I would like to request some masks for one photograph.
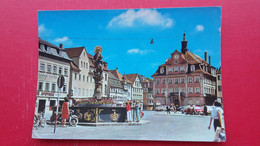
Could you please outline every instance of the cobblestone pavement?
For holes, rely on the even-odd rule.
[[[53,133],[54,127],[53,125],[47,125],[43,128],[37,129],[39,130],[33,129],[32,138],[55,139],[107,139],[111,140],[115,139],[122,140],[154,140],[177,141],[214,141],[214,132],[213,128],[208,131],[208,127],[210,116],[192,115],[186,115],[178,113],[172,113],[171,115],[167,115],[166,112],[143,111],[145,115],[142,120],[146,122],[147,124],[133,126],[121,124],[120,126],[99,126],[95,127],[91,126],[80,126],[74,127],[68,126],[65,128],[58,125],[56,133]]]

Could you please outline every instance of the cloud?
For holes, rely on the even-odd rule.
[[[129,54],[137,54],[144,55],[148,53],[154,52],[154,50],[145,50],[135,49],[131,49],[126,52]]]
[[[159,26],[164,28],[168,28],[173,26],[174,22],[173,19],[170,18],[163,15],[156,10],[148,9],[143,9],[135,11],[131,9],[115,17],[108,23],[107,27],[133,27],[142,25],[143,26]]]
[[[202,25],[196,25],[196,30],[199,31],[204,31],[204,26]]]
[[[39,34],[44,32],[46,29],[44,25],[45,24],[42,24],[38,26],[38,30]]]
[[[53,41],[59,43],[63,43],[69,40],[69,38],[65,36],[61,38],[57,38]]]

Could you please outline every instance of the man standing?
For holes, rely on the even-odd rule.
[[[136,114],[137,121],[135,122],[139,122],[140,120],[140,113],[139,106],[139,102],[137,101],[135,106]]]

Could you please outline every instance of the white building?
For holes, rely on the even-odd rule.
[[[66,52],[62,49],[62,45],[59,47],[39,38],[39,52],[38,73],[37,93],[37,97],[35,113],[43,112],[45,113],[45,117],[48,119],[52,112],[50,107],[55,106],[57,101],[58,93],[57,78],[58,80],[59,75],[64,75],[65,80],[65,84],[63,88],[61,90],[60,96],[61,100],[60,101],[60,106],[63,101],[64,97],[67,97],[68,91],[68,85],[70,81],[69,77],[70,71],[70,65],[71,59],[68,57]]]
[[[131,101],[132,91],[131,81],[129,80],[128,79],[126,75],[122,75],[118,70],[118,68],[115,69],[117,70],[110,70],[110,71],[116,78],[120,80],[121,84],[123,87],[123,95],[124,101],[127,101]],[[124,103],[125,106],[125,102]]]
[[[140,107],[143,107],[143,90],[140,79],[139,80],[138,74],[127,74],[126,76],[129,81],[131,81],[132,90],[131,99],[134,103],[138,101],[139,101],[140,105]]]
[[[66,48],[65,50],[70,58],[74,61],[71,64],[71,79],[70,88],[71,92],[73,92],[72,98],[78,98],[76,99],[83,98],[89,98],[93,97],[95,86],[95,82],[93,76],[94,67],[93,62],[93,56],[87,53],[87,52],[85,47],[79,47],[75,48]],[[104,78],[102,86],[102,97],[107,97],[106,92],[108,76],[108,74],[107,76],[108,70],[106,62],[103,62],[103,69],[104,67],[103,78]]]
[[[108,93],[108,97],[112,98],[113,102],[117,105],[115,106],[123,106],[124,104],[127,100],[127,98],[124,98],[124,89],[122,85],[120,80],[113,75],[113,74],[109,72],[108,75],[108,90],[109,88]]]

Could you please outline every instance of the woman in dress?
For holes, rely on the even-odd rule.
[[[64,98],[64,101],[62,105],[62,126],[65,127],[66,121],[69,117],[69,102],[68,98]]]

